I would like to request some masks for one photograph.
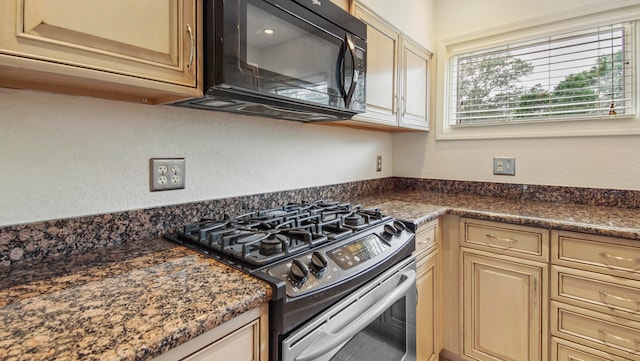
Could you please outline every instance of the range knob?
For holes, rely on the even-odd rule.
[[[407,228],[404,223],[401,222],[397,220],[396,219],[393,223],[393,225],[399,232],[399,233],[403,231],[407,230]]]
[[[387,223],[389,224],[385,224],[383,228],[384,232],[384,234],[388,236],[392,236],[400,232],[391,224]]]
[[[304,263],[297,259],[294,259],[290,268],[289,275],[296,283],[300,284],[305,282],[307,278],[309,273],[309,269]]]
[[[385,224],[383,229],[385,234],[389,236],[392,236],[401,233],[406,230],[407,230],[407,228],[404,223],[396,220],[391,223],[389,223]]]
[[[311,262],[310,265],[313,270],[318,273],[321,273],[325,271],[328,265],[328,261],[325,255],[324,254],[317,251],[313,251],[311,258]]]

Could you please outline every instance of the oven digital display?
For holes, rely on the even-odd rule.
[[[390,245],[383,241],[380,237],[375,234],[370,234],[353,242],[328,252],[329,257],[335,261],[343,270],[346,270],[356,266],[382,253],[386,249],[390,248]]]

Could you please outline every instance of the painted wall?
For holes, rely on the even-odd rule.
[[[427,134],[398,134],[393,136],[393,154],[394,176],[498,182],[640,190],[640,170],[638,159],[640,152],[640,135],[619,136],[473,140],[435,140],[435,130]],[[542,0],[534,2],[506,0],[444,0],[435,2],[435,15],[436,41],[482,32],[502,26],[509,26],[525,21],[536,21],[550,15],[570,14],[577,8],[584,9],[589,6],[605,6],[631,2],[622,0],[586,0],[578,2],[571,0]],[[492,171],[492,160],[494,156],[516,156],[516,176],[493,176]],[[436,116],[441,98],[434,91],[433,98],[432,129],[443,121]],[[434,73],[433,81],[435,90],[435,80],[443,75],[439,73]],[[436,62],[443,61],[441,54],[437,54]]]
[[[386,177],[392,175],[391,134],[336,127],[163,106],[151,106],[89,98],[0,88],[0,162],[4,170],[0,172],[0,226],[34,221],[103,213],[220,198]],[[162,192],[149,192],[149,160],[153,157],[186,157],[186,189]],[[377,154],[383,156],[383,172],[375,172]]]
[[[436,22],[434,10],[438,2],[443,3],[449,0],[396,0],[392,1],[388,0],[358,0],[363,4],[404,33],[409,35],[417,43],[430,50],[435,49],[435,42]]]
[[[637,165],[640,143],[638,136],[502,140],[435,141],[434,133],[394,134],[316,125],[162,106],[149,106],[81,97],[0,88],[0,184],[0,226],[28,222],[133,209],[392,176],[398,176],[615,188],[640,190],[640,169]],[[506,0],[483,0],[484,7],[471,0],[406,0],[406,7],[384,0],[365,0],[364,4],[393,21],[429,49],[435,49],[436,40],[542,15],[549,9],[568,12],[576,2],[569,0],[542,0],[531,4]],[[185,157],[187,161],[187,189],[152,193],[148,191],[148,160],[152,157]],[[505,178],[491,175],[491,159],[497,154],[517,157],[517,176]],[[375,172],[375,155],[383,155],[383,173]],[[610,0],[585,0],[579,4],[606,3]]]
[[[220,198],[386,177],[392,176],[392,136],[388,133],[302,123],[162,106],[148,106],[97,99],[0,88],[0,162],[5,170],[0,173],[0,226],[21,223],[142,208]],[[415,33],[417,40],[426,44],[432,39],[433,23],[430,19],[434,0],[404,0],[406,13],[396,13],[399,4],[385,0],[365,0],[374,10],[391,15],[389,20],[399,22],[401,30]],[[186,190],[149,193],[149,160],[153,157],[186,157]],[[383,156],[383,172],[375,172],[376,155]],[[333,0],[346,9],[349,1]]]

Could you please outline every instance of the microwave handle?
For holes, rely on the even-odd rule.
[[[342,84],[344,97],[345,107],[349,108],[351,103],[352,98],[355,90],[356,78],[355,80],[356,73],[355,54],[355,47],[351,35],[347,33],[345,36],[345,55],[347,51],[351,54],[351,60],[352,64],[351,69],[352,70],[351,77],[351,82],[348,93],[345,88],[344,83],[345,75],[343,74]],[[342,56],[343,60],[342,61],[343,65],[346,61],[346,56]]]
[[[342,97],[345,103],[345,107],[349,108],[355,89],[355,82],[356,84],[355,75],[356,75],[355,68],[355,47],[351,38],[350,34],[346,34],[341,49],[339,56],[338,63],[338,74],[337,76],[339,84]],[[352,66],[351,82],[350,87],[348,93],[345,86],[346,74],[344,74],[344,70],[346,61],[346,54],[348,52],[351,54]]]

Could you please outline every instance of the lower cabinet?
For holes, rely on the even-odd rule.
[[[442,232],[441,258],[446,267],[441,291],[443,296],[443,348],[440,353],[441,359],[456,361],[486,360],[595,361],[640,361],[640,242],[636,239],[629,239],[466,218],[455,215],[444,215],[440,221]]]
[[[258,308],[248,311],[219,326],[214,329],[187,342],[154,359],[154,361],[173,361],[177,360],[190,361],[221,360],[246,361],[268,361],[268,306],[264,305]]]
[[[629,359],[617,357],[608,353],[558,338],[554,337],[552,339],[552,354],[551,356],[552,360],[563,361],[630,361]]]
[[[456,224],[445,222],[451,228],[456,225],[458,230],[450,231],[457,239],[446,251],[454,254],[444,256],[449,261],[454,261],[459,268],[458,284],[460,284],[459,298],[453,297],[451,302],[460,305],[449,307],[449,314],[458,307],[459,323],[454,331],[445,333],[450,337],[460,337],[460,342],[447,342],[448,352],[453,352],[456,359],[488,361],[506,360],[513,361],[544,361],[548,359],[548,284],[549,266],[548,261],[549,229],[466,218],[460,218]]]
[[[546,292],[544,292],[547,266],[539,263],[465,248],[461,249],[463,269],[463,343],[464,355],[479,360],[500,360],[529,361],[546,359],[544,343],[546,324]]]
[[[417,324],[416,335],[416,361],[438,361],[441,347],[441,321],[441,283],[440,279],[441,265],[439,247],[439,231],[436,220],[417,230],[416,243],[417,274],[416,285],[418,297],[416,311],[416,320]]]
[[[552,361],[579,360],[589,361],[593,360],[640,361],[640,243],[634,240],[562,231],[552,231],[552,278],[551,327],[553,338]]]

